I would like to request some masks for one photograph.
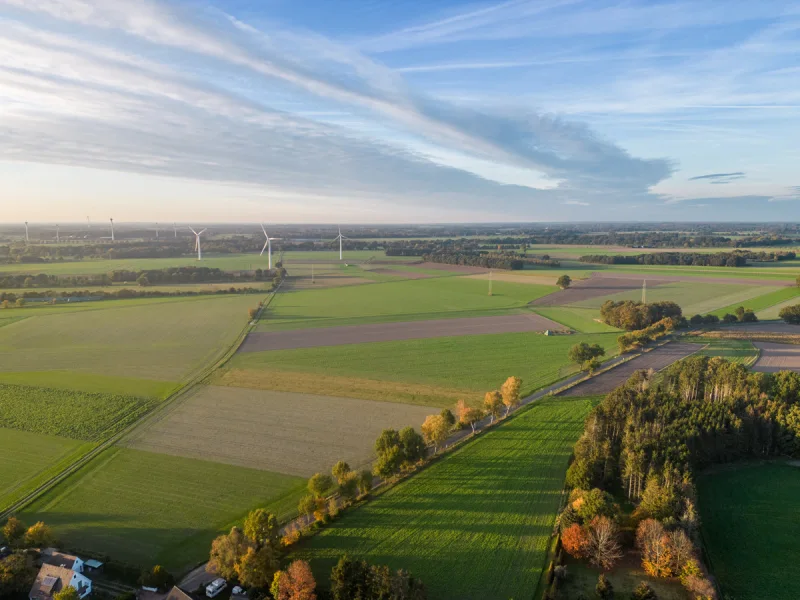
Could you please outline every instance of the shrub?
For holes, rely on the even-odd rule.
[[[787,323],[792,324],[800,324],[800,304],[796,304],[798,305],[789,306],[782,308],[779,313],[779,317]]]
[[[640,582],[631,595],[631,600],[657,600],[657,596],[654,590],[645,582]]]
[[[738,320],[736,316],[730,313],[726,313],[722,318],[722,322],[728,324],[737,322]]]
[[[608,579],[605,574],[600,574],[596,586],[595,590],[597,595],[600,600],[609,600],[614,598],[614,594],[613,587],[611,583]]]

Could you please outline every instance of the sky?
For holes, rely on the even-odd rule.
[[[0,0],[0,222],[97,220],[334,223],[570,221],[797,221],[800,205],[800,4],[795,1],[749,0],[510,0],[503,2],[377,0]]]

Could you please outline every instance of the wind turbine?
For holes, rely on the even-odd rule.
[[[114,230],[114,223],[113,218],[110,218],[111,230],[111,241],[113,242],[115,241]]]
[[[56,226],[56,239],[57,243],[60,243],[59,229],[59,225],[57,223]]]
[[[344,239],[349,239],[342,235],[340,227],[338,227],[338,236],[332,241],[337,241],[339,242],[339,246],[340,262],[343,258],[342,253],[342,243]]]
[[[201,234],[205,232],[208,228],[202,230],[198,232],[196,231],[190,226],[189,228],[194,234],[196,238],[196,243],[195,248],[198,253],[198,261],[202,260],[202,254],[201,249],[200,238]]]
[[[177,239],[177,227],[176,223],[173,223],[174,234],[174,238]]]
[[[25,225],[25,235],[26,243],[29,243],[28,223],[26,220]]]
[[[259,256],[263,255],[264,251],[267,250],[268,252],[268,266],[269,270],[272,270],[272,258],[271,241],[275,240],[279,240],[281,238],[270,238],[265,229],[263,224],[261,224],[262,230],[266,238],[266,241]]]
[[[90,232],[91,228],[91,223],[90,218],[91,217],[87,216],[87,228]]]

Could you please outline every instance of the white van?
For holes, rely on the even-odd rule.
[[[214,598],[222,592],[227,587],[227,583],[225,579],[221,578],[217,578],[206,586],[206,596],[209,598]]]

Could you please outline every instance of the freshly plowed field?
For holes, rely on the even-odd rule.
[[[125,444],[137,449],[303,476],[330,469],[339,460],[346,460],[354,469],[372,461],[374,441],[385,427],[398,429],[410,425],[418,428],[432,409],[419,406],[354,399],[228,387],[206,387],[174,407],[167,416],[133,435]]]
[[[485,434],[376,499],[348,513],[306,543],[297,553],[310,561],[319,581],[326,581],[335,562],[344,553],[395,569],[406,569],[425,583],[429,597],[439,600],[472,600],[530,598],[541,576],[548,538],[554,522],[569,456],[591,405],[586,399],[553,399],[539,401],[505,424]]]
[[[640,276],[638,279],[620,278],[605,276],[594,276],[587,279],[574,282],[571,287],[534,300],[531,304],[535,306],[561,306],[575,304],[602,297],[641,289],[644,276]],[[653,287],[659,284],[648,281],[648,286]]]
[[[250,333],[238,352],[253,352],[351,344],[487,334],[533,332],[542,332],[546,330],[561,330],[566,329],[563,325],[532,313],[514,315],[470,318],[466,319],[446,319],[423,321],[361,325],[323,328]]]
[[[764,342],[755,342],[754,345],[760,350],[760,355],[753,367],[753,371],[766,372],[791,371],[800,372],[800,346],[796,345]]]
[[[652,369],[658,371],[683,358],[701,349],[701,345],[682,343],[670,343],[644,354],[608,371],[579,384],[563,393],[562,396],[583,396],[607,394],[627,380],[635,371]]]

